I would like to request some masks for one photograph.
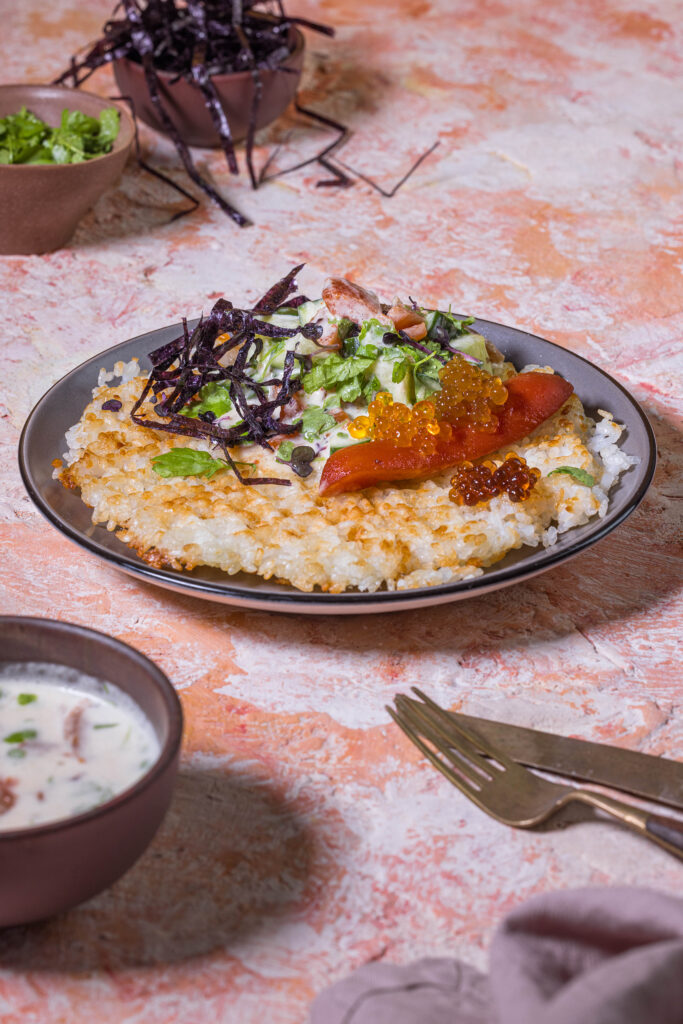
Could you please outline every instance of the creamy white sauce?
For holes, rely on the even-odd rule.
[[[81,814],[107,801],[135,783],[159,757],[160,745],[152,725],[132,698],[115,686],[65,666],[37,662],[33,663],[10,663],[0,666],[0,831],[30,827]]]

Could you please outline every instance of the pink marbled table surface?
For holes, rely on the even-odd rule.
[[[1,258],[0,529],[2,560],[1,612],[59,617],[104,630],[142,649],[165,669],[180,692],[188,722],[183,767],[171,812],[150,850],[114,888],[57,920],[0,934],[0,1021],[4,1024],[155,1024],[219,1022],[300,1024],[316,991],[372,957],[400,963],[420,955],[459,955],[480,966],[493,929],[503,913],[532,892],[584,884],[639,883],[681,892],[683,867],[657,848],[609,824],[585,823],[536,835],[512,831],[486,817],[423,763],[388,720],[383,704],[397,691],[421,682],[442,704],[679,758],[683,755],[680,668],[677,664],[681,611],[676,496],[680,496],[679,402],[683,237],[681,29],[677,0],[490,0],[381,0],[364,6],[349,0],[292,0],[291,9],[336,24],[336,40],[309,35],[302,99],[354,128],[343,159],[389,186],[437,137],[442,144],[399,194],[387,201],[360,182],[346,193],[314,188],[320,175],[308,168],[251,194],[244,176],[229,183],[219,155],[197,154],[257,226],[240,232],[213,208],[169,225],[176,198],[130,163],[121,182],[82,222],[70,246],[46,257]],[[32,404],[64,372],[107,346],[209,307],[219,294],[251,300],[292,264],[306,260],[305,289],[313,294],[327,272],[340,272],[373,285],[386,296],[409,294],[538,332],[609,369],[643,403],[657,434],[660,459],[655,482],[641,508],[610,537],[569,564],[507,591],[426,612],[354,619],[291,617],[235,611],[137,584],[67,542],[38,516],[21,487],[15,455],[19,432]],[[95,37],[111,6],[106,0],[5,3],[0,3],[3,81],[50,81],[80,45]],[[294,114],[260,137],[259,162],[281,140],[292,157],[323,138]],[[171,145],[144,129],[141,140],[150,159],[177,172]],[[90,86],[105,95],[113,88],[108,73],[98,72]]]

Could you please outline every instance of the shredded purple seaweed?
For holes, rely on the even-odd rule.
[[[444,364],[448,361],[447,359],[431,349],[410,337],[404,330],[396,330],[392,332],[389,331],[384,334],[382,340],[385,345],[394,345],[402,343],[411,347],[427,355],[435,358]]]
[[[441,143],[438,139],[434,144],[417,158],[406,173],[402,177],[393,187],[391,190],[386,190],[379,185],[367,176],[351,167],[345,163],[338,157],[335,158],[340,165],[369,185],[383,196],[387,198],[392,198],[420,166]]]
[[[272,451],[271,439],[280,435],[298,433],[302,422],[284,423],[280,417],[283,409],[301,387],[301,377],[294,374],[298,356],[294,351],[287,351],[281,376],[258,382],[248,375],[249,358],[258,354],[262,345],[259,336],[286,338],[301,332],[307,337],[318,338],[322,329],[318,324],[285,328],[264,322],[258,318],[289,304],[296,305],[305,300],[298,296],[288,299],[296,289],[296,277],[304,264],[294,268],[264,294],[252,309],[236,309],[225,299],[218,299],[207,317],[202,317],[191,333],[184,318],[182,334],[149,353],[152,370],[131,412],[131,419],[138,425],[185,436],[207,438],[217,445],[240,481],[244,485],[265,484],[291,485],[289,480],[243,477],[230,454],[228,448],[246,444],[257,444]],[[181,413],[205,385],[222,381],[226,383],[231,401],[243,421],[239,424],[224,428],[213,415],[204,414],[196,419]],[[138,412],[150,394],[157,395],[156,418]],[[235,350],[234,359],[226,366],[221,360],[229,352]],[[268,390],[277,389],[273,397],[268,398]]]
[[[103,36],[79,59],[72,57],[68,68],[54,81],[58,84],[67,82],[77,88],[100,66],[124,58],[137,62],[143,68],[151,100],[165,131],[172,139],[188,175],[221,210],[240,226],[249,225],[248,219],[228,203],[200,173],[168,114],[159,86],[158,71],[164,71],[184,78],[199,87],[213,121],[230,173],[237,174],[238,168],[229,121],[212,82],[212,75],[250,71],[255,81],[246,142],[246,162],[252,186],[257,189],[259,182],[253,163],[254,139],[262,89],[260,70],[291,70],[280,66],[291,52],[291,31],[295,24],[331,36],[334,29],[303,18],[286,16],[281,0],[274,5],[268,0],[174,0],[120,0],[103,29]],[[334,169],[340,180],[347,177]],[[163,179],[164,175],[144,167]]]

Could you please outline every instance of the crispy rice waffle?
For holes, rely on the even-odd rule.
[[[606,513],[608,489],[633,460],[616,447],[621,429],[606,413],[597,423],[585,415],[578,397],[572,395],[563,408],[527,438],[496,453],[497,459],[514,450],[544,474],[529,500],[515,505],[504,495],[472,508],[456,505],[448,499],[451,471],[427,480],[370,488],[365,491],[324,498],[318,494],[321,465],[306,479],[291,475],[291,486],[243,486],[229,470],[209,478],[162,478],[153,471],[151,458],[178,446],[210,449],[208,443],[135,426],[128,413],[144,385],[144,377],[125,378],[120,384],[99,386],[79,422],[67,434],[68,452],[54,474],[68,487],[79,488],[83,499],[93,510],[93,522],[107,525],[148,564],[186,570],[203,564],[234,574],[242,571],[289,583],[303,591],[406,589],[472,578],[522,544],[553,546],[559,533]],[[273,454],[253,445],[234,451],[236,458],[255,464],[254,475],[284,476]],[[565,474],[545,475],[562,464],[583,468],[595,478],[595,486],[589,488]],[[102,410],[102,404],[113,397],[123,402],[116,412]]]

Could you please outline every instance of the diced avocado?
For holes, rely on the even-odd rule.
[[[339,438],[335,436],[334,442],[330,445],[330,455],[341,449],[349,447],[368,443],[369,439],[355,439],[349,434],[344,438]]]
[[[401,381],[397,382],[393,380],[394,371],[398,364],[393,360],[380,356],[373,365],[372,371],[381,385],[382,390],[390,393],[396,402],[401,402],[407,405],[412,405],[415,399],[412,368],[408,366]]]
[[[420,310],[424,316],[428,335],[429,333],[435,325],[436,321],[440,315],[439,311],[435,310]]]
[[[291,329],[299,326],[300,323],[296,311],[291,313],[284,313],[262,314],[255,318],[265,323],[269,323],[279,327],[287,328]]]
[[[453,339],[450,344],[454,348],[471,355],[482,362],[482,367],[486,372],[491,373],[492,369],[491,363],[486,348],[486,341],[484,337],[475,333],[468,333]]]
[[[297,308],[298,316],[300,325],[303,326],[312,321],[317,316],[323,305],[323,299],[314,300],[303,303]]]
[[[286,344],[282,346],[270,362],[270,367],[274,369],[283,369],[287,351],[296,348],[296,352],[301,355],[315,355],[320,353],[320,349],[313,340],[305,338],[302,334],[297,334],[285,340]]]

